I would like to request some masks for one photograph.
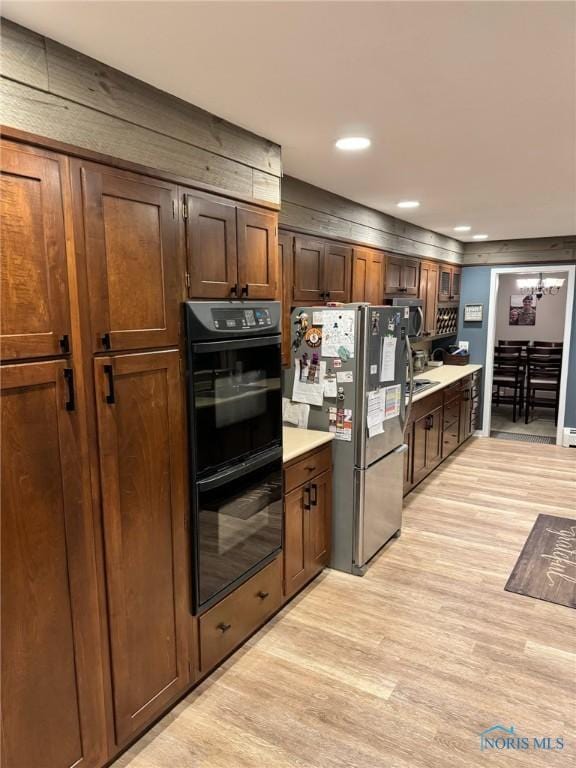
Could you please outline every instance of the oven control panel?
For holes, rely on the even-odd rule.
[[[211,312],[215,330],[246,330],[268,327],[272,326],[272,320],[268,309],[261,307],[248,308],[240,307],[227,307],[223,308],[212,308]]]

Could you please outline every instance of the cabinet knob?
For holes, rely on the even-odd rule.
[[[228,631],[231,627],[233,625],[222,622],[221,623],[217,625],[217,629],[219,629],[223,634]]]
[[[260,591],[257,593],[257,597],[258,597],[262,600],[266,599],[269,595],[269,592],[264,591]]]
[[[111,349],[111,344],[110,333],[106,332],[106,333],[102,334],[100,338],[101,343],[104,349],[109,350]]]
[[[248,297],[249,287],[249,285],[247,284],[243,286],[241,290],[241,296],[244,296]]]

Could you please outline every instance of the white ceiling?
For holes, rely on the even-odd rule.
[[[449,235],[455,225],[468,224],[491,239],[576,234],[576,4],[569,2],[288,2],[19,2],[4,0],[3,15],[282,144],[285,172],[344,196]],[[344,155],[332,146],[341,135],[368,135],[374,144],[362,154]],[[420,199],[421,209],[401,212],[394,204],[401,199]]]

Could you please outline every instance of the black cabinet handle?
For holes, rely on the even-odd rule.
[[[263,591],[262,590],[257,593],[257,597],[258,597],[262,600],[266,599],[269,595],[269,592]]]
[[[324,294],[326,299],[329,299],[330,297],[330,291],[326,291],[328,292],[324,292],[326,293]]]
[[[313,498],[311,498],[311,506],[312,506],[316,507],[318,499],[317,494],[317,486],[314,482],[311,487],[314,493]]]
[[[326,296],[325,292],[320,292],[319,297],[321,297],[319,298],[323,300],[327,297]]]
[[[230,294],[233,296],[237,296],[238,294],[238,283],[234,284],[236,285],[231,286],[230,290]]]
[[[228,631],[231,627],[231,624],[226,624],[228,623],[221,622],[221,623],[217,625],[217,629],[219,629],[223,634]]]
[[[241,288],[241,296],[244,296],[248,297],[249,287],[249,285],[247,284]]]
[[[310,496],[310,488],[308,485],[304,490],[305,497],[304,498],[304,508],[305,510],[309,510],[311,509]]]
[[[75,411],[75,401],[74,378],[73,368],[65,368],[63,374],[64,372],[64,378],[67,384],[68,390],[68,398],[65,404],[65,409],[68,411]]]
[[[102,334],[100,338],[101,343],[104,349],[109,350],[111,349],[111,344],[110,333],[106,333]]]
[[[108,393],[105,398],[107,404],[115,404],[114,378],[113,367],[112,365],[104,365],[104,372],[108,379]]]
[[[59,340],[59,345],[61,349],[62,353],[67,354],[70,352],[69,336],[66,334],[62,336],[61,336]]]

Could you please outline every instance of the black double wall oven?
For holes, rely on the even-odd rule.
[[[283,524],[282,483],[282,420],[280,306],[278,302],[186,302],[188,411],[189,419],[192,522],[190,527],[194,584],[194,610],[200,614],[273,559],[281,549]]]

